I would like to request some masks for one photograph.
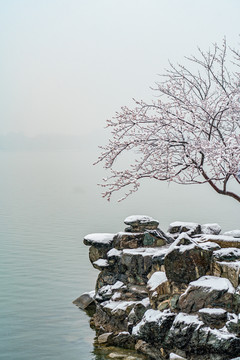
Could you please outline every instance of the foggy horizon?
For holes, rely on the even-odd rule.
[[[215,42],[220,43],[225,35],[230,46],[236,47],[239,43],[239,19],[240,3],[235,0],[227,1],[199,1],[193,2],[189,0],[177,1],[154,0],[147,2],[143,0],[121,1],[113,2],[109,0],[98,1],[56,0],[39,2],[27,0],[16,1],[12,0],[8,1],[0,0],[0,40],[2,52],[1,62],[0,133],[19,132],[27,136],[52,133],[74,135],[91,134],[93,131],[103,129],[107,119],[111,118],[124,105],[133,106],[132,98],[150,100],[155,95],[150,88],[168,65],[168,61],[183,63],[185,56],[196,54],[198,46],[205,51]]]

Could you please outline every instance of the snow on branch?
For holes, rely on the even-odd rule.
[[[221,47],[215,44],[208,52],[203,52],[200,48],[198,57],[193,56],[186,58],[189,63],[188,67],[180,64],[176,65],[170,64],[169,70],[161,76],[161,81],[157,82],[154,90],[157,97],[150,103],[134,100],[136,106],[131,109],[125,106],[117,113],[113,119],[107,121],[107,127],[111,128],[112,136],[107,145],[101,148],[102,152],[96,163],[103,162],[105,168],[110,170],[111,174],[107,177],[102,185],[105,190],[104,196],[109,200],[114,192],[125,189],[125,193],[120,201],[139,189],[141,179],[149,178],[182,184],[198,184],[207,183],[218,193],[229,196],[240,202],[240,195],[228,190],[229,179],[233,180],[240,184],[239,170],[240,158],[240,76],[239,72],[240,60],[240,54],[238,50],[228,49],[225,38]],[[135,157],[128,169],[120,170],[115,169],[117,159],[132,152]]]

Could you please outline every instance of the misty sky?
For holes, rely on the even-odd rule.
[[[0,65],[0,134],[11,132],[20,132],[31,136],[44,133],[88,134],[104,127],[106,119],[111,117],[123,105],[130,105],[133,97],[139,99],[151,99],[152,93],[149,88],[168,64],[168,59],[181,62],[184,56],[195,53],[198,46],[206,50],[212,42],[220,42],[225,35],[232,46],[237,47],[240,40],[239,36],[240,30],[239,22],[240,0],[54,0],[0,0],[0,44],[1,48]]]

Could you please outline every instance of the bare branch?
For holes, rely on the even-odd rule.
[[[104,167],[110,170],[111,174],[102,185],[106,191],[104,195],[109,200],[114,192],[126,189],[123,199],[139,189],[141,179],[147,178],[183,184],[199,184],[208,183],[217,193],[231,197],[240,202],[240,198],[238,194],[228,190],[230,179],[240,185],[239,169],[240,165],[240,73],[234,69],[240,67],[240,51],[229,49],[224,38],[222,46],[215,44],[207,53],[199,49],[199,57],[194,56],[188,57],[189,66],[179,64],[175,66],[171,63],[168,71],[161,76],[161,81],[156,83],[155,93],[158,97],[149,104],[143,101],[135,101],[135,108],[122,107],[115,117],[107,122],[107,127],[112,128],[112,137],[107,145],[102,148],[102,153],[96,163],[104,161]],[[117,158],[126,156],[129,161],[129,153],[135,155],[128,169],[122,170],[115,170]],[[229,54],[233,58],[230,72],[227,65]]]

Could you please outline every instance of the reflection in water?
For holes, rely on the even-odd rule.
[[[95,344],[93,354],[95,355],[95,359],[98,360],[114,359],[118,360],[122,359],[123,360],[147,360],[150,358],[140,354],[133,350],[128,350],[112,346],[106,347]]]

